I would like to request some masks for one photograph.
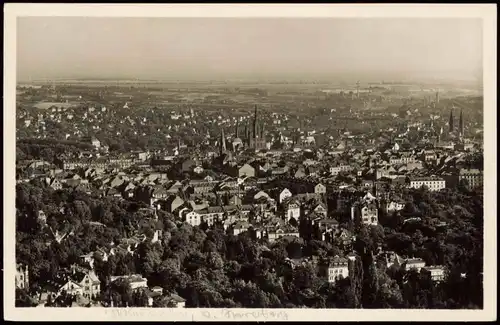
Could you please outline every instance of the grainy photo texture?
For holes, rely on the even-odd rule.
[[[229,308],[483,309],[483,48],[481,19],[468,18],[237,18],[59,17],[17,17],[16,154],[16,248],[15,303],[16,307],[115,307],[224,308],[229,313]]]

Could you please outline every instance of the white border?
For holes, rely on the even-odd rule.
[[[222,321],[279,321],[302,320],[370,321],[395,320],[418,321],[451,321],[496,320],[496,315],[496,208],[496,11],[495,5],[487,4],[359,4],[355,5],[339,4],[271,4],[257,5],[243,4],[233,5],[211,4],[196,5],[192,4],[49,4],[8,4],[4,6],[4,203],[4,307],[6,320],[50,320],[54,321],[73,320],[170,321],[199,321],[203,320]],[[484,310],[413,310],[291,309],[152,309],[145,308],[115,309],[90,309],[18,308],[14,308],[15,238],[15,207],[14,200],[15,164],[16,22],[17,16],[82,16],[105,17],[358,17],[433,17],[438,18],[466,17],[483,19],[483,78],[485,111],[484,118],[485,200]]]

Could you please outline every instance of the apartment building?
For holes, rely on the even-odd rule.
[[[417,189],[422,187],[425,186],[431,191],[438,191],[445,188],[446,184],[445,179],[444,179],[440,177],[434,177],[436,176],[432,177],[413,177],[409,179],[408,186],[409,188],[413,188]]]
[[[483,172],[477,169],[461,169],[459,172],[458,179],[459,183],[463,181],[466,181],[467,187],[471,189],[478,187],[481,187],[483,184]]]
[[[329,262],[327,270],[328,282],[333,283],[342,278],[347,278],[349,275],[349,270],[348,261],[346,258],[340,257],[337,255]]]

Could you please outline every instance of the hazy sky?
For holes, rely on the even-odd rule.
[[[46,78],[72,78],[76,77],[164,79],[242,77],[260,76],[277,77],[284,75],[350,75],[371,76],[380,74],[380,78],[393,75],[402,77],[423,76],[474,78],[482,69],[482,32],[480,19],[432,18],[390,19],[384,18],[308,18],[142,18],[18,17],[17,34],[17,68],[18,80]]]

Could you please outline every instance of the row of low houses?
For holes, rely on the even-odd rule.
[[[43,284],[38,296],[38,305],[43,308],[49,300],[53,301],[59,296],[64,293],[77,298],[84,297],[88,303],[88,307],[92,302],[96,302],[101,294],[101,282],[96,275],[94,271],[73,265],[70,269],[61,271],[50,280]],[[142,291],[146,293],[148,307],[153,307],[154,301],[163,301],[165,305],[176,308],[184,308],[186,300],[175,293],[164,294],[163,288],[157,286],[149,288],[147,279],[137,274],[131,274],[120,276],[111,276],[109,279],[110,283],[120,280],[126,281],[132,291]],[[109,307],[113,307],[117,302],[111,301]]]
[[[242,194],[248,193],[242,185],[239,180],[230,179],[219,182],[200,180],[186,182],[170,181],[162,173],[134,178],[127,175],[120,175],[105,177],[102,181],[108,188],[103,195],[131,198],[138,198],[145,197],[145,201],[176,215],[182,220],[196,227],[205,221],[209,226],[218,221],[224,221],[222,217],[235,213],[246,217],[253,211],[256,215],[257,219],[262,218],[267,219],[277,214],[288,222],[293,218],[297,220],[302,215],[324,216],[328,215],[326,206],[321,199],[331,186],[317,183],[308,178],[303,182],[299,179],[287,179],[285,184],[301,189],[315,191],[311,193],[294,194],[287,188],[277,188],[264,191],[260,190],[256,194],[245,199],[248,203],[244,203],[241,198]],[[196,193],[192,188],[201,188],[220,189],[216,193],[215,198],[229,189],[237,189],[239,190],[228,198],[227,205],[214,205],[206,200],[201,200],[206,203],[195,204],[193,199],[181,199],[186,196],[203,197],[209,193]],[[351,215],[360,214],[363,223],[373,225],[378,224],[378,207],[372,202],[351,202]],[[438,177],[409,177],[410,187],[417,188],[426,186],[431,190],[439,190],[444,188],[445,181]],[[47,178],[47,183],[57,189],[61,188],[62,184],[77,184],[82,190],[89,191],[89,181],[75,174],[70,177],[60,180]],[[391,200],[386,202],[386,211],[397,211],[403,208],[404,202]],[[310,197],[319,198],[313,207],[303,207],[304,199]],[[139,181],[148,179],[147,185],[136,186],[133,181]],[[374,183],[370,181],[366,183],[370,188]],[[150,186],[150,181],[158,183]],[[477,173],[473,175],[481,175]]]
[[[310,265],[316,268],[321,276],[323,276],[328,282],[333,283],[337,282],[338,280],[352,276],[353,268],[353,263],[358,257],[353,253],[344,256],[336,256],[327,258],[321,260],[316,256],[311,259],[296,259],[294,260],[287,258],[288,263],[293,268],[299,265]],[[407,272],[414,270],[418,272],[429,274],[429,275],[433,281],[438,282],[444,281],[446,277],[446,271],[445,267],[437,265],[426,266],[426,264],[421,258],[409,258],[403,259],[393,252],[381,252],[380,257],[386,263],[388,268],[393,266],[402,268]]]
[[[379,257],[386,263],[387,269],[393,266],[401,267],[406,271],[414,270],[418,272],[424,272],[429,273],[433,281],[439,282],[445,280],[446,274],[446,267],[439,265],[426,265],[426,263],[423,259],[419,258],[408,258],[404,259],[394,252],[381,252],[378,257]]]
[[[348,160],[344,163],[335,162],[330,165],[326,162],[321,162],[329,172],[325,174],[313,174],[301,173],[302,167],[290,167],[296,172],[282,178],[299,179],[330,177],[334,179],[342,173],[343,181],[351,184],[367,181],[379,180],[385,178],[390,179],[394,182],[402,182],[413,188],[426,185],[433,190],[456,186],[463,181],[471,188],[482,185],[483,173],[479,170],[457,169],[443,168],[463,157],[442,156],[439,171],[430,172],[421,166],[416,166],[417,162],[406,160],[404,164],[392,164],[385,160],[374,162],[376,158],[365,158],[364,167]],[[101,157],[94,159],[84,159],[68,162],[71,168],[48,168],[46,163],[39,161],[34,161],[28,164],[32,171],[32,175],[49,177],[48,183],[55,189],[63,188],[65,183],[69,186],[74,187],[81,183],[85,185],[85,181],[80,181],[71,176],[72,180],[62,176],[69,174],[78,174],[82,179],[93,180],[102,180],[107,170],[115,168],[115,173],[127,169],[132,158],[118,158]],[[265,182],[269,180],[269,175],[255,173],[269,164],[269,162],[252,160],[241,165],[226,164],[226,167],[221,169],[222,175],[212,174],[189,185],[195,194],[207,194],[217,190],[217,181],[221,181],[225,175],[240,180],[248,179],[244,186],[251,187],[251,181],[258,183],[258,177],[265,176],[261,181]],[[190,159],[181,160],[180,168],[196,165],[194,161]],[[155,181],[149,182],[145,179],[138,181],[134,179],[133,186],[146,183],[150,184]],[[429,157],[436,154],[428,150],[422,152]],[[163,181],[169,180],[166,173],[158,173],[163,175]],[[227,168],[237,171],[235,172],[228,172]],[[130,197],[134,194],[128,193],[125,198]],[[161,193],[155,193],[155,196],[161,196]],[[233,191],[237,191],[236,187],[232,189]],[[304,159],[305,162],[312,159]],[[112,183],[108,184],[113,187]]]

